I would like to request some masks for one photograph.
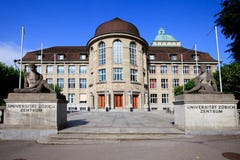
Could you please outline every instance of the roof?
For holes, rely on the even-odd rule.
[[[183,56],[183,61],[186,62],[195,62],[193,56],[195,56],[195,50],[188,49],[183,47],[157,47],[149,46],[148,51],[148,55],[155,55],[155,59],[150,61],[172,61],[171,59],[171,55],[175,55],[177,56],[177,60],[175,61],[181,61],[181,53]],[[216,60],[212,58],[209,54],[205,52],[197,51],[197,56],[198,54],[199,58],[198,62],[217,62]]]
[[[54,47],[43,49],[43,61],[54,61],[54,54],[57,55],[64,55],[64,61],[69,61],[80,60],[80,56],[87,53],[87,47],[85,46],[57,46],[55,47]],[[37,55],[41,55],[41,50],[35,50],[37,51],[29,52],[23,57],[23,61],[33,61],[37,60],[36,57]]]
[[[125,33],[137,36],[141,36],[139,34],[139,32],[136,26],[129,22],[128,22],[116,17],[116,18],[113,19],[109,21],[105,22],[98,26],[95,33],[95,37],[101,35],[111,33]]]

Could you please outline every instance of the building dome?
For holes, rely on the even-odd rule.
[[[139,32],[136,26],[131,23],[125,21],[120,19],[121,18],[115,18],[111,20],[103,23],[97,27],[99,28],[96,29],[95,36],[95,37],[100,35],[112,33],[125,33],[137,36],[141,36],[139,34]]]
[[[165,30],[162,28],[160,28],[158,34],[155,38],[154,41],[177,41],[172,35],[166,34],[165,35]]]

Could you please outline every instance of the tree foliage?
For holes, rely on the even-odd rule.
[[[184,84],[184,90],[188,90],[192,89],[195,85],[194,79],[192,79],[186,84]],[[178,95],[183,94],[183,86],[178,86],[174,88],[174,92],[175,96]]]
[[[215,15],[217,18],[215,22],[216,24],[217,25],[222,27],[222,33],[226,36],[224,37],[229,38],[233,41],[229,44],[228,43],[228,47],[231,47],[226,51],[228,52],[232,52],[232,56],[235,60],[239,62],[240,60],[240,17],[240,0],[225,0],[221,3],[222,9],[222,11]]]
[[[221,68],[221,72],[222,82],[223,92],[226,93],[231,93],[236,95],[234,96],[240,95],[240,62],[236,62],[234,63],[230,63],[232,64],[225,65],[222,67]],[[218,86],[219,89],[219,71],[218,71],[214,73],[214,77]]]
[[[56,84],[50,84],[50,88],[54,90],[56,90],[54,91],[58,94],[61,94],[62,90],[62,88],[61,88]]]
[[[19,72],[15,68],[7,66],[4,63],[0,62],[0,105],[4,105],[5,104],[4,99],[7,98],[8,93],[13,91],[13,89],[18,87],[19,76]]]

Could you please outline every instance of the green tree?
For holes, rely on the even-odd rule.
[[[188,90],[192,89],[195,85],[194,79],[192,79],[186,84],[184,84],[184,90]],[[183,94],[183,86],[178,86],[174,88],[174,92],[175,96],[178,95]]]
[[[231,93],[235,95],[235,96],[240,98],[240,66],[240,62],[234,62],[236,63],[227,64],[229,65],[224,65],[221,69],[222,85],[224,94],[225,93]],[[218,71],[214,73],[214,77],[218,86],[219,89],[219,71]]]
[[[61,88],[56,84],[50,84],[50,88],[54,90],[56,90],[54,91],[58,94],[61,94],[62,90],[62,88]]]
[[[233,41],[229,44],[228,43],[228,47],[231,47],[226,51],[233,53],[231,54],[234,59],[239,62],[240,60],[240,17],[240,1],[238,0],[225,0],[221,3],[222,9],[223,10],[214,16],[218,18],[215,20],[215,24],[221,27],[222,27],[222,33],[226,36],[224,37],[229,38]]]
[[[4,63],[0,62],[0,105],[5,105],[5,103],[4,99],[7,98],[8,93],[13,91],[13,89],[18,87],[19,77],[19,72],[15,68],[7,66]]]

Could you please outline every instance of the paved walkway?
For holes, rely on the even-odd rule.
[[[168,114],[163,111],[154,111],[150,112],[144,111],[133,111],[135,112],[117,111],[104,112],[98,111],[92,111],[88,112],[77,112],[68,114],[68,127],[60,132],[85,132],[120,133],[125,133],[123,132],[130,133],[184,133],[173,126],[173,114]]]

